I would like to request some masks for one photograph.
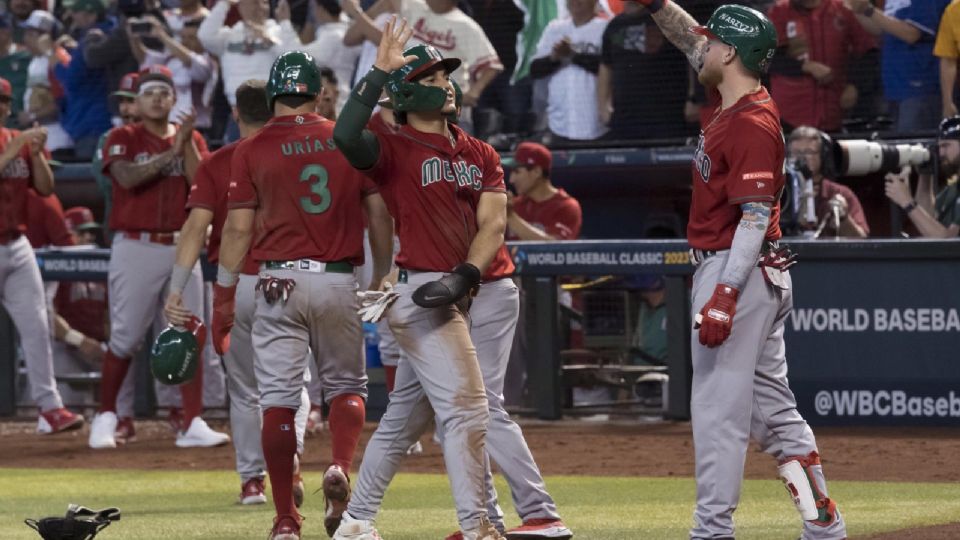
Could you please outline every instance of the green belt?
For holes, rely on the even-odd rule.
[[[264,265],[267,270],[308,270],[310,269],[301,267],[301,261],[296,260],[290,261],[265,261]],[[345,261],[325,262],[325,272],[330,273],[354,273],[354,266],[350,263]]]

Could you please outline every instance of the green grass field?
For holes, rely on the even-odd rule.
[[[169,472],[11,469],[0,469],[0,538],[7,540],[40,538],[22,523],[23,518],[62,515],[72,501],[93,508],[119,506],[124,517],[99,535],[98,539],[182,540],[195,538],[233,540],[266,538],[272,518],[272,504],[245,508],[234,503],[238,488],[234,474],[226,472]],[[581,540],[685,539],[691,516],[694,493],[693,479],[552,477],[547,481],[567,523]],[[832,495],[840,501],[852,535],[960,521],[960,485],[943,483],[832,482]],[[452,501],[444,475],[399,475],[388,493],[377,525],[386,540],[440,540],[456,528]],[[738,540],[793,540],[799,535],[798,517],[778,480],[746,481],[738,517]],[[304,539],[325,539],[322,523],[322,496],[309,494],[319,487],[319,473],[307,473],[308,498],[302,510],[306,518]],[[508,501],[503,501],[509,527],[518,522]],[[508,493],[502,481],[497,484],[502,495]]]

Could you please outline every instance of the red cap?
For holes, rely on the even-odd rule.
[[[10,82],[6,79],[0,77],[0,96],[12,99],[12,87]]]
[[[92,211],[86,207],[73,207],[65,211],[64,216],[66,226],[71,231],[85,230],[95,228],[99,228],[99,224],[95,222]]]
[[[523,142],[517,147],[512,161],[514,166],[521,166],[526,167],[539,166],[545,173],[549,173],[552,165],[552,155],[549,149],[540,144],[532,142]]]
[[[112,95],[116,96],[135,98],[137,95],[137,91],[139,75],[136,71],[123,75],[119,83],[118,88]]]
[[[171,70],[165,66],[157,64],[143,69],[139,72],[139,77],[138,84],[141,85],[147,82],[154,81],[164,82],[173,87],[174,85],[172,77],[173,77]]]

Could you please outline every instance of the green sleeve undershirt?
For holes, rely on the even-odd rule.
[[[337,146],[354,168],[362,170],[370,169],[377,163],[380,153],[379,144],[375,135],[365,128],[373,112],[388,76],[386,72],[374,67],[356,85],[338,117],[334,130],[334,140]]]

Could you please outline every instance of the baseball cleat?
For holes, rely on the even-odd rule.
[[[294,502],[296,507],[299,508],[302,506],[305,492],[305,488],[301,473],[299,455],[294,455],[294,469],[292,485],[292,490]]]
[[[36,430],[37,434],[53,434],[78,429],[84,424],[84,417],[74,413],[62,407],[40,413]]]
[[[543,518],[545,519],[531,519],[524,521],[522,526],[510,530],[505,533],[508,540],[533,539],[549,538],[552,539],[568,539],[573,537],[573,533],[567,528],[561,520],[557,519]]]
[[[361,520],[355,519],[347,512],[343,512],[340,525],[332,536],[333,540],[382,540],[374,525],[373,520]]]
[[[412,445],[408,449],[406,453],[408,455],[422,455],[424,450],[421,442],[418,441]]]
[[[300,521],[292,516],[284,515],[275,518],[273,528],[271,529],[270,540],[300,540]]]
[[[340,525],[342,517],[347,508],[351,491],[348,477],[339,465],[333,464],[328,467],[324,475],[322,487],[325,501],[325,513],[324,524],[328,535],[332,537]]]
[[[136,438],[135,426],[134,425],[133,418],[129,417],[120,417],[114,434],[115,440],[117,444],[123,444],[135,442]]]
[[[253,505],[264,504],[267,500],[264,490],[264,480],[259,477],[252,477],[242,484],[241,493],[239,497],[239,503],[242,505]]]
[[[504,538],[494,526],[488,522],[484,522],[481,526],[471,530],[462,532],[460,537],[464,540],[504,540]]]
[[[213,447],[222,445],[228,443],[230,439],[229,435],[212,430],[204,420],[199,417],[195,417],[186,431],[178,433],[176,442],[176,446],[181,448],[200,447]]]
[[[88,443],[90,447],[94,449],[115,448],[116,446],[115,434],[118,423],[117,415],[113,412],[108,411],[97,414],[92,421]]]

